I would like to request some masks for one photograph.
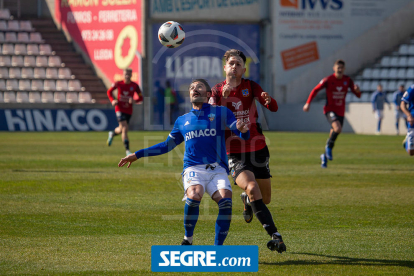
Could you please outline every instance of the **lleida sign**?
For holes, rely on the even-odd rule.
[[[118,124],[113,110],[108,109],[104,110],[100,109],[0,109],[0,131],[101,131],[110,130],[116,127]]]

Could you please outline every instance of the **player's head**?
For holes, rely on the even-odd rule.
[[[382,85],[380,84],[377,85],[377,90],[381,92],[383,89]]]
[[[337,60],[334,64],[333,69],[336,76],[342,77],[343,73],[344,75],[345,67],[345,62],[342,60],[341,59]]]
[[[132,70],[131,68],[128,68],[124,69],[123,74],[124,80],[127,84],[128,83],[131,81],[132,74]]]
[[[191,83],[189,87],[190,101],[192,103],[207,103],[208,99],[211,95],[211,88],[207,81],[203,79],[196,79],[191,82]]]
[[[399,86],[399,90],[402,92],[405,92],[405,85],[404,84],[400,84]]]
[[[224,69],[225,72],[227,77],[234,78],[241,78],[247,69],[245,67],[246,57],[242,51],[234,49],[229,49],[231,50],[226,51],[224,55],[225,62]]]

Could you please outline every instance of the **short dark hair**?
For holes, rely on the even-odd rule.
[[[231,49],[227,51],[226,51],[224,55],[225,60],[228,61],[228,59],[232,56],[237,56],[241,58],[242,58],[243,62],[246,63],[246,57],[242,51],[235,49]]]
[[[206,88],[207,93],[208,92],[211,92],[211,88],[207,81],[204,79],[194,79],[190,84],[189,89],[191,85],[192,84],[196,82],[200,82],[204,84]]]
[[[335,65],[341,65],[345,66],[345,61],[341,59],[337,60],[336,60],[334,64]]]
[[[404,84],[400,84],[399,86],[400,88],[404,88],[406,86]]]

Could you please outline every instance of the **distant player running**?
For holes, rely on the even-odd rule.
[[[182,175],[186,202],[184,210],[184,221],[185,235],[181,245],[193,245],[193,234],[199,215],[199,205],[204,193],[207,192],[218,205],[219,211],[215,227],[215,245],[222,245],[229,231],[232,211],[232,189],[228,177],[229,173],[225,141],[225,130],[228,126],[240,139],[248,139],[250,135],[247,125],[240,120],[237,120],[231,111],[224,107],[217,107],[207,104],[208,98],[211,94],[211,88],[203,78],[192,81],[189,88],[190,98],[193,108],[190,112],[180,117],[176,120],[173,128],[166,141],[145,149],[140,150],[122,159],[118,166],[121,167],[128,163],[128,167],[139,158],[164,154],[170,151],[185,140],[184,166]]]
[[[228,132],[226,134],[226,142],[229,165],[234,182],[244,191],[241,196],[244,207],[243,215],[246,222],[251,223],[254,214],[272,239],[266,246],[271,250],[275,250],[281,253],[286,250],[286,246],[274,223],[272,215],[266,205],[270,203],[271,199],[271,185],[269,165],[269,153],[261,127],[257,121],[258,115],[255,100],[271,111],[276,112],[278,108],[277,102],[255,82],[242,77],[246,70],[245,66],[246,58],[243,52],[235,49],[231,49],[226,52],[224,56],[226,62],[224,68],[226,75],[226,80],[214,86],[212,90],[212,96],[209,102],[212,104],[226,106],[235,114],[236,118],[250,125],[250,139],[244,141]]]
[[[326,90],[326,102],[323,111],[331,127],[330,134],[325,147],[325,152],[320,156],[321,160],[321,168],[327,168],[328,159],[333,160],[332,150],[339,134],[341,133],[345,114],[345,98],[349,88],[360,99],[361,93],[358,86],[354,84],[353,80],[348,75],[344,75],[345,67],[345,62],[342,60],[337,60],[334,64],[333,68],[334,74],[331,75],[321,80],[320,82],[311,92],[306,103],[303,108],[303,111],[308,112],[310,108],[310,103],[316,96],[319,91],[325,88]]]
[[[401,100],[405,91],[405,88],[403,84],[401,84],[400,86],[399,84],[399,89],[393,93],[393,102],[395,105],[395,116],[396,124],[395,122],[396,130],[396,134],[399,135],[399,124],[400,118],[403,118],[405,122],[406,127],[408,128],[408,124],[406,116],[402,111],[400,107],[401,103]]]
[[[404,141],[404,146],[407,152],[410,156],[414,156],[414,84],[413,83],[407,90],[404,94],[401,100],[401,105],[400,105],[402,112],[406,115],[408,124],[408,128],[406,137]]]
[[[127,155],[131,154],[129,147],[128,131],[129,129],[129,122],[133,112],[133,106],[134,96],[137,104],[142,104],[143,100],[143,96],[139,87],[137,83],[131,81],[132,73],[132,69],[128,68],[124,70],[124,80],[116,82],[112,86],[107,92],[108,97],[112,105],[115,106],[115,111],[119,126],[112,131],[109,132],[107,142],[108,146],[111,146],[113,137],[119,134],[122,134],[122,140],[124,144]],[[117,91],[116,99],[115,100],[113,93],[116,89]]]

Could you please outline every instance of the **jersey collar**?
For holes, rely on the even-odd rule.
[[[205,103],[203,103],[202,108],[200,110],[192,108],[191,111],[198,111],[203,110],[211,106],[209,105],[211,104]]]

